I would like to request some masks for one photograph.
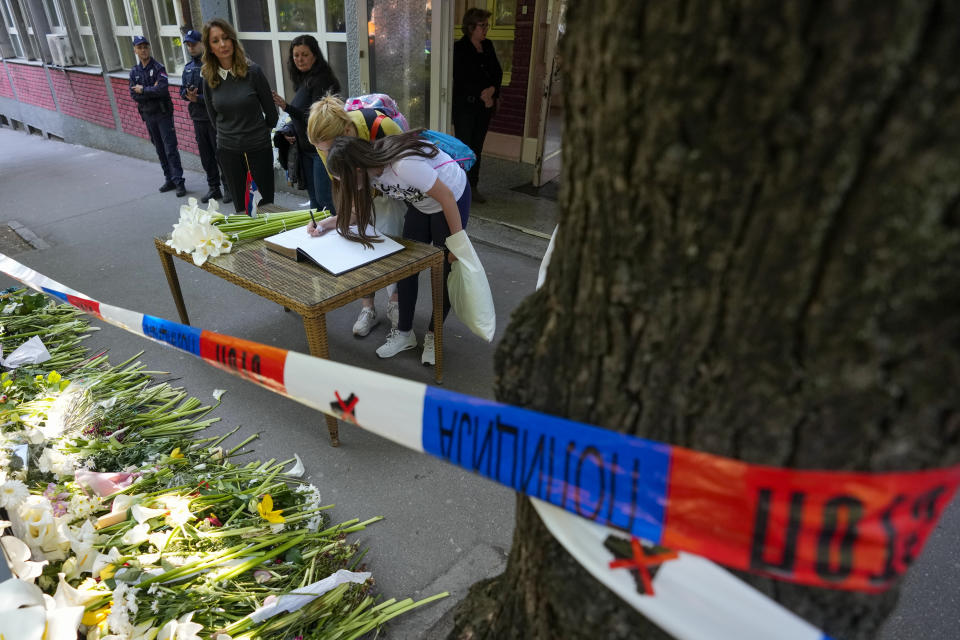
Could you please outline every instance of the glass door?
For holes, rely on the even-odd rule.
[[[559,80],[560,75],[557,52],[557,44],[564,31],[566,0],[551,0],[548,10],[548,20],[547,37],[544,56],[546,67],[543,83],[543,98],[541,105],[537,141],[537,150],[532,184],[537,188],[560,176],[561,165],[562,129],[563,115],[560,94],[562,90]]]
[[[386,93],[394,99],[412,127],[440,128],[446,124],[439,114],[444,113],[442,96],[436,96],[434,91],[449,85],[449,80],[443,81],[441,60],[452,58],[451,44],[439,32],[439,24],[434,19],[446,19],[449,9],[443,1],[435,5],[429,0],[361,0],[357,2],[362,34],[364,18],[366,23],[366,42],[359,43],[361,54],[361,93]]]

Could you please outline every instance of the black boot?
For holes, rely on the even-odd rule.
[[[160,186],[158,190],[161,192],[166,192],[172,190],[176,188],[176,184],[172,181],[168,180],[164,184]]]
[[[222,202],[224,203],[228,203],[232,202],[232,198],[228,188],[227,189],[224,185]]]
[[[219,201],[223,201],[223,195],[218,187],[211,187],[208,191],[204,196],[200,198],[200,203],[207,203],[211,199]]]

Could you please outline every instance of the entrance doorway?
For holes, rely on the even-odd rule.
[[[558,43],[564,32],[566,0],[550,0],[546,14],[546,22],[541,31],[546,37],[544,49],[544,68],[542,88],[542,98],[537,136],[537,149],[534,173],[532,180],[533,186],[540,187],[559,177],[562,166],[562,129],[563,117],[562,96],[563,88],[560,79],[560,60],[558,54]]]

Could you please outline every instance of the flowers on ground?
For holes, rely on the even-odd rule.
[[[155,383],[134,358],[113,367],[103,354],[89,358],[78,342],[87,329],[71,307],[53,305],[19,293],[0,331],[0,349],[9,350],[25,339],[18,333],[41,333],[52,357],[40,367],[30,364],[0,376],[0,476],[0,503],[10,521],[0,521],[0,544],[16,578],[0,584],[0,609],[9,589],[25,601],[15,613],[0,612],[0,635],[26,640],[75,640],[78,630],[100,640],[166,640],[358,637],[393,617],[431,600],[375,603],[367,575],[349,572],[359,563],[358,547],[346,537],[379,519],[329,524],[318,488],[292,477],[303,472],[300,460],[234,463],[255,435],[228,450],[222,444],[233,433],[196,440],[193,435],[214,423],[210,408],[165,383]],[[286,614],[264,617],[264,606],[283,601]],[[338,585],[325,592],[310,589],[320,583]],[[285,606],[296,593],[297,608]],[[334,580],[348,572],[352,580]],[[69,372],[69,382],[55,371]]]

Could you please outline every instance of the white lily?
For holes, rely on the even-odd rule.
[[[190,509],[190,498],[179,496],[163,496],[160,500],[163,505],[166,506],[169,513],[166,518],[165,523],[174,527],[181,526],[195,518]]]
[[[126,545],[138,545],[148,540],[148,538],[150,531],[150,527],[148,523],[144,522],[133,527],[123,534],[121,542]]]
[[[136,502],[144,496],[144,494],[136,494],[132,495],[120,494],[115,496],[111,505],[111,512],[124,512],[132,506]]]
[[[294,454],[296,461],[294,467],[287,471],[284,475],[298,478],[303,476],[305,471],[303,463],[298,454]]]
[[[173,532],[172,529],[168,531],[159,531],[149,534],[148,539],[152,545],[159,550],[163,550]]]
[[[166,509],[161,509],[149,508],[139,504],[135,504],[131,509],[131,513],[135,520],[140,524],[152,518],[166,515]]]
[[[0,638],[31,640],[74,640],[83,614],[83,607],[77,606],[61,607],[51,596],[45,596],[36,585],[16,579],[10,579],[0,584]]]
[[[122,557],[119,551],[116,547],[111,547],[107,554],[98,554],[93,564],[91,571],[94,578],[101,577],[101,573],[108,567],[115,567],[121,563]],[[112,570],[108,572],[112,576]]]
[[[64,573],[58,573],[59,581],[57,589],[53,597],[58,607],[66,607],[77,606],[84,607],[91,602],[109,593],[110,592],[98,588],[96,582],[91,579],[86,580],[81,584],[79,589],[71,586],[67,581]]]
[[[171,620],[162,626],[157,636],[157,640],[201,640],[198,634],[203,628],[202,624],[191,622],[193,611],[182,616],[179,619]]]
[[[5,554],[10,564],[10,569],[13,574],[22,580],[31,582],[42,574],[44,566],[48,564],[47,559],[40,562],[31,561],[31,551],[28,545],[14,536],[3,536],[0,540]]]

